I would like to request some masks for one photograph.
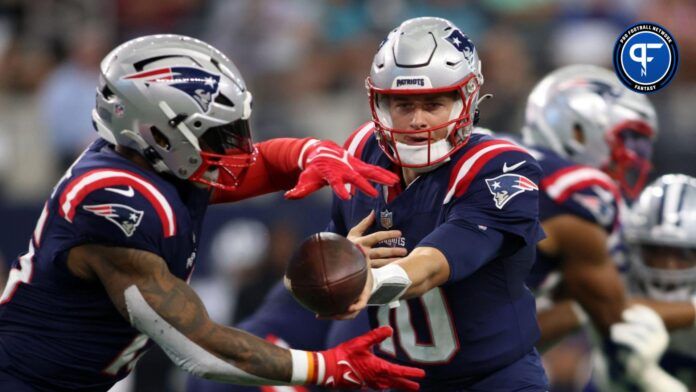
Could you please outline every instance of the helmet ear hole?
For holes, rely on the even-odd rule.
[[[101,91],[101,95],[103,96],[105,100],[107,100],[111,99],[114,95],[114,94],[108,86],[108,85],[105,84]]]
[[[168,151],[171,149],[171,144],[168,138],[157,128],[153,126],[150,129],[150,130],[155,141],[160,147]]]
[[[218,94],[218,96],[214,99],[214,103],[215,102],[222,105],[230,107],[235,107],[235,105],[229,98],[222,94]]]
[[[573,136],[576,141],[581,144],[584,145],[586,141],[584,132],[580,124],[575,123],[573,126]]]

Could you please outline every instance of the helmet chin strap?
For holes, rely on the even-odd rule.
[[[169,172],[169,168],[165,165],[163,161],[159,156],[152,148],[142,137],[142,136],[130,130],[122,130],[121,133],[124,136],[130,139],[138,145],[140,153],[144,156],[157,172],[164,173]]]
[[[428,154],[430,151],[430,161],[435,161],[446,155],[452,148],[450,143],[446,137],[429,145],[428,144],[418,145],[410,145],[398,142],[395,143],[396,148],[401,161],[405,164],[412,165],[421,165],[428,162]],[[408,168],[418,173],[422,173],[431,171],[450,159],[446,159],[439,163],[425,167],[413,168]]]
[[[212,170],[206,170],[206,171],[201,177],[205,180],[215,183],[216,182],[218,182],[220,174],[220,169],[216,167]],[[198,188],[205,189],[210,188],[210,185],[209,185],[205,183],[194,181],[191,182]]]

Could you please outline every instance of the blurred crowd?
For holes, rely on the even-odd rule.
[[[613,44],[624,27],[643,19],[663,24],[677,39],[681,62],[675,79],[669,87],[649,97],[658,109],[660,131],[656,148],[653,177],[670,171],[696,175],[690,159],[696,140],[696,23],[696,2],[689,0],[583,0],[146,0],[4,0],[0,5],[0,218],[0,260],[12,261],[28,238],[44,197],[69,164],[96,135],[90,123],[100,59],[119,43],[139,35],[159,33],[180,33],[203,39],[225,52],[237,64],[254,96],[253,136],[257,141],[279,136],[315,136],[342,142],[351,131],[370,118],[364,82],[377,47],[388,31],[405,19],[417,16],[443,16],[451,20],[470,36],[480,52],[485,80],[482,91],[495,96],[481,105],[481,125],[502,132],[518,133],[522,123],[526,97],[532,86],[548,71],[570,63],[590,63],[610,67]],[[200,259],[199,287],[217,321],[232,322],[251,312],[272,282],[282,275],[283,264],[301,236],[323,228],[328,216],[328,193],[298,204],[280,203],[281,196],[273,196],[227,208],[219,207],[214,219],[207,221],[208,241]],[[571,340],[554,361],[556,390],[574,390],[583,371],[567,353],[586,350],[581,340]],[[228,222],[242,211],[244,219]]]

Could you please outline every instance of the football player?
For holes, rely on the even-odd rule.
[[[402,178],[398,185],[381,187],[381,196],[373,200],[357,195],[347,203],[335,198],[330,229],[344,235],[373,211],[377,221],[365,233],[382,229],[398,229],[403,234],[393,241],[383,241],[384,245],[403,246],[410,252],[407,256],[382,266],[373,264],[363,295],[341,318],[354,317],[369,304],[368,314],[371,325],[390,325],[396,330],[395,337],[383,341],[376,350],[379,355],[396,363],[417,366],[427,371],[421,386],[425,390],[547,390],[547,379],[534,345],[539,336],[533,296],[523,283],[534,261],[537,241],[543,238],[538,211],[541,170],[535,158],[520,145],[473,132],[483,78],[480,61],[474,44],[459,28],[445,19],[425,17],[405,21],[388,35],[374,58],[367,83],[373,120],[357,130],[347,141],[348,152],[365,161],[394,171]]]
[[[359,317],[355,320],[335,322],[327,331],[328,337],[367,329],[361,310],[369,303],[368,319],[372,326],[391,325],[396,335],[377,346],[377,354],[396,363],[420,367],[427,373],[420,386],[424,390],[510,390],[547,391],[547,379],[534,345],[539,336],[534,299],[524,282],[535,258],[536,242],[544,236],[538,218],[540,166],[522,146],[473,132],[483,77],[477,51],[468,36],[446,19],[428,17],[409,19],[389,33],[375,56],[367,83],[373,119],[351,134],[344,146],[352,155],[370,163],[393,171],[400,176],[400,184],[380,187],[381,195],[373,200],[357,194],[347,203],[335,198],[329,230],[359,239],[389,230],[399,230],[398,234],[367,246],[404,247],[410,254],[393,262],[387,254],[374,261],[363,296],[341,318]],[[292,312],[291,321],[275,331],[268,331],[268,319],[281,320],[282,316],[270,314],[271,300],[244,326],[261,335],[276,332],[280,337],[297,338],[283,330],[300,326],[308,312]],[[304,336],[308,345],[324,337]],[[277,299],[281,292],[275,290],[270,298]]]
[[[630,269],[627,274],[629,289],[635,300],[651,305],[671,303],[675,305],[672,312],[679,313],[679,303],[696,303],[696,178],[678,174],[667,174],[657,179],[643,191],[624,221],[627,242],[629,246]],[[664,336],[659,340],[647,339],[638,331],[624,342],[628,346],[649,353],[645,358],[653,363],[648,370],[651,378],[661,380],[661,389],[654,390],[684,391],[693,389],[696,384],[696,330],[691,320],[691,328],[672,331],[668,339],[666,331],[657,331]],[[595,352],[593,356],[593,379],[596,389],[604,391],[618,390],[612,381],[609,370],[601,353]],[[643,363],[629,365],[644,367]]]
[[[653,309],[638,305],[628,308],[620,272],[626,268],[625,247],[622,240],[620,212],[624,207],[623,195],[632,200],[642,188],[650,169],[650,160],[657,123],[654,109],[645,96],[629,91],[619,84],[613,72],[596,66],[574,65],[554,71],[537,84],[528,98],[525,126],[522,131],[527,145],[539,160],[544,173],[540,203],[541,219],[547,238],[539,243],[538,259],[527,283],[538,294],[538,318],[542,332],[541,347],[548,346],[580,325],[590,323],[596,330],[597,344],[612,365],[614,388],[637,388],[641,390],[668,390],[669,381],[653,376],[661,371],[645,347],[658,346],[664,335],[664,323]],[[689,304],[679,317],[665,311],[664,307],[656,307],[670,328],[684,327],[683,317],[693,317],[693,308]],[[629,344],[637,334],[643,346]],[[570,298],[555,303],[551,297]]]
[[[0,391],[106,390],[130,371],[139,357],[156,342],[176,365],[198,376],[218,381],[253,385],[312,384],[343,388],[392,388],[416,390],[422,370],[395,365],[375,357],[369,348],[392,335],[390,328],[381,328],[328,350],[311,352],[284,349],[241,331],[213,323],[194,291],[186,284],[193,271],[203,216],[209,203],[232,201],[296,186],[285,195],[290,198],[302,197],[329,182],[340,198],[349,197],[345,184],[376,195],[368,180],[392,184],[397,177],[382,169],[362,163],[331,142],[314,140],[276,139],[253,145],[250,136],[251,95],[234,64],[215,48],[193,38],[171,35],[138,37],[116,48],[103,60],[93,120],[100,137],[82,154],[57,184],[42,211],[29,244],[29,250],[14,263],[0,303]]]
[[[611,71],[596,66],[572,65],[557,70],[544,77],[532,90],[527,102],[525,125],[522,130],[525,145],[530,147],[542,166],[544,174],[540,204],[541,217],[547,238],[539,244],[538,258],[527,282],[539,298],[539,320],[542,331],[542,344],[552,342],[569,331],[561,320],[572,323],[588,314],[600,333],[606,337],[611,325],[621,320],[621,312],[626,306],[623,286],[615,263],[623,264],[619,214],[623,202],[622,194],[633,195],[641,189],[650,168],[650,157],[656,130],[656,115],[653,107],[644,95],[631,92],[621,86]],[[555,288],[561,281],[567,295],[575,301],[557,305],[567,311],[567,317],[559,317],[560,308],[548,310],[547,294]]]

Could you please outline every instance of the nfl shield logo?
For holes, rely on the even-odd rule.
[[[393,225],[393,214],[390,210],[385,210],[380,212],[380,223],[382,227],[386,229],[390,229]]]

